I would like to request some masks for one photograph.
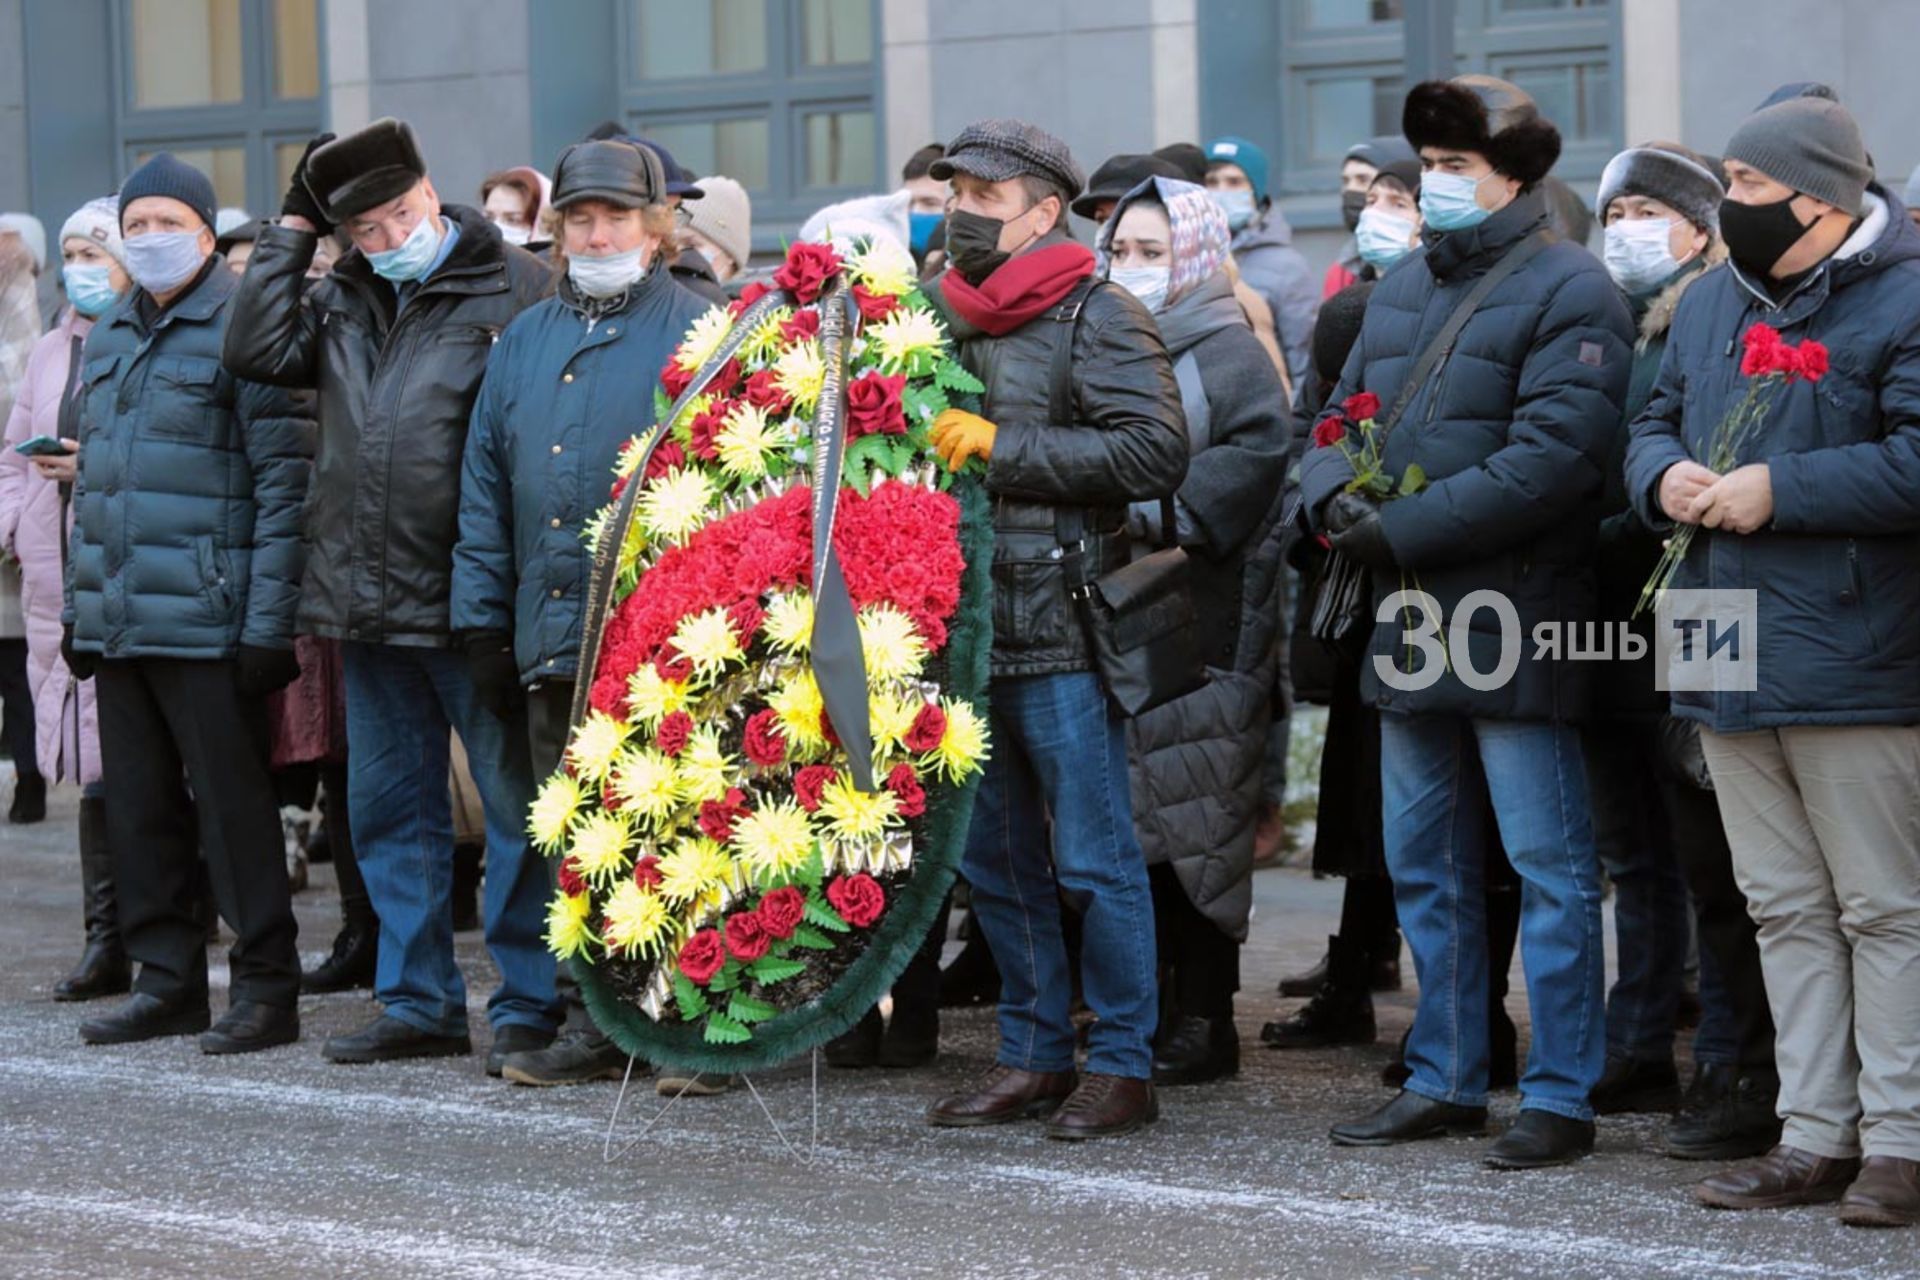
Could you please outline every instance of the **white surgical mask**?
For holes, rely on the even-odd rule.
[[[1383,206],[1372,206],[1363,210],[1354,232],[1359,256],[1378,271],[1383,271],[1411,251],[1415,225],[1413,219],[1390,212]]]
[[[123,243],[123,261],[131,278],[150,294],[164,293],[182,286],[200,270],[207,256],[202,247],[199,231],[191,232],[150,232],[126,238]]]
[[[531,240],[531,232],[529,228],[513,224],[498,223],[497,226],[504,241],[509,244],[523,247]]]
[[[642,260],[644,246],[636,246],[633,250],[601,256],[568,255],[568,274],[575,288],[588,297],[603,298],[617,296],[645,276],[645,265]]]
[[[1608,271],[1622,290],[1636,296],[1649,292],[1672,275],[1679,265],[1671,253],[1671,221],[1663,219],[1623,219],[1605,227],[1603,257]]]
[[[1436,230],[1444,232],[1463,230],[1476,226],[1490,217],[1492,211],[1481,206],[1477,200],[1478,187],[1491,173],[1478,180],[1461,175],[1436,170],[1422,175],[1419,201],[1424,221]]]
[[[1128,291],[1150,311],[1156,313],[1164,309],[1170,280],[1170,269],[1165,267],[1124,267],[1115,265],[1109,269],[1109,281]]]
[[[1251,221],[1256,211],[1256,204],[1252,191],[1244,188],[1213,189],[1209,193],[1225,214],[1231,230],[1239,231]]]

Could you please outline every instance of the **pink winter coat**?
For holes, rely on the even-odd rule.
[[[60,436],[59,416],[77,340],[83,339],[94,323],[67,307],[58,324],[35,344],[5,427],[5,446],[0,451],[0,546],[17,557],[22,566],[22,597],[29,649],[28,677],[37,719],[37,752],[41,771],[53,780],[88,784],[101,778],[94,683],[75,681],[60,654],[63,577],[62,547],[71,524],[62,525],[59,486],[42,478],[13,446],[37,435]]]

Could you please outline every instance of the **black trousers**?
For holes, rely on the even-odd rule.
[[[112,783],[107,796],[107,823],[119,893],[120,926],[127,952],[139,968],[134,990],[170,1001],[207,1000],[206,936],[196,914],[201,850],[220,914],[238,937],[230,953],[231,999],[291,1008],[297,1001],[300,973],[281,826],[270,769],[265,701],[241,695],[232,661],[138,658],[102,661],[96,678],[103,766]]]
[[[1774,1070],[1775,1031],[1761,967],[1756,924],[1748,913],[1747,902],[1734,877],[1731,853],[1715,795],[1669,778],[1662,783],[1675,850],[1692,899],[1699,944],[1711,953],[1731,1008],[1741,1069]]]
[[[1173,1014],[1213,1019],[1233,1017],[1233,997],[1240,987],[1240,944],[1226,934],[1192,904],[1171,866],[1159,863],[1149,868],[1161,975],[1161,1027],[1170,1027]]]
[[[4,747],[15,766],[18,780],[30,780],[42,776],[37,760],[35,713],[27,673],[28,655],[27,642],[24,638],[0,639],[0,717],[3,721]]]

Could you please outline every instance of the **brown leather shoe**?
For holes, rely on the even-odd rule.
[[[1920,1161],[1888,1156],[1867,1156],[1863,1163],[1859,1175],[1841,1198],[1838,1216],[1845,1225],[1865,1227],[1908,1227],[1920,1221]]]
[[[1150,1080],[1089,1073],[1048,1122],[1045,1134],[1051,1139],[1080,1140],[1117,1136],[1131,1133],[1158,1119],[1157,1095]]]
[[[1776,1208],[1829,1202],[1839,1199],[1860,1170],[1860,1160],[1828,1158],[1782,1144],[1760,1159],[1722,1172],[1704,1180],[1694,1188],[1697,1201],[1708,1207],[1739,1210]]]
[[[928,1122],[937,1127],[975,1127],[1000,1124],[1027,1118],[1038,1118],[1054,1112],[1075,1090],[1077,1079],[1073,1072],[1037,1073],[995,1064],[968,1091],[943,1098],[932,1105],[927,1112]]]

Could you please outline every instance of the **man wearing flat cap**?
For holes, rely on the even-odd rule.
[[[319,437],[305,534],[310,552],[298,621],[303,631],[343,642],[350,749],[349,805],[360,864],[381,926],[375,987],[385,1011],[362,1030],[330,1039],[323,1052],[339,1062],[470,1053],[464,984],[454,959],[450,901],[453,835],[448,784],[449,728],[459,732],[486,807],[488,838],[483,925],[502,983],[489,1001],[494,1070],[502,1053],[540,1046],[552,1037],[557,1016],[553,961],[542,940],[546,876],[523,828],[533,786],[523,706],[489,711],[477,694],[449,620],[460,468],[471,410],[496,341],[512,319],[548,291],[551,272],[470,207],[442,206],[408,125],[386,118],[349,137],[315,137],[296,169],[277,225],[262,229],[238,292],[223,358],[235,375],[318,392]],[[339,226],[354,245],[310,292],[305,275],[319,238]]]
[[[622,445],[652,427],[654,381],[688,328],[710,305],[678,284],[667,267],[667,248],[675,223],[664,165],[654,152],[620,138],[570,145],[555,164],[551,201],[561,217],[555,249],[567,266],[555,295],[522,313],[501,336],[474,409],[461,480],[460,535],[454,558],[451,620],[464,645],[480,700],[505,716],[525,698],[535,778],[545,778],[559,767],[566,742],[592,557],[582,530],[602,504]],[[568,1006],[566,1028],[553,1046],[515,1053],[502,1062],[505,1078],[523,1085],[558,1085],[621,1075],[628,1058],[594,1027],[566,974],[560,988]]]
[[[1070,238],[1064,220],[1083,178],[1063,142],[1024,122],[994,119],[965,128],[928,171],[956,191],[946,230],[950,268],[932,286],[967,368],[985,383],[983,417],[951,408],[933,423],[935,447],[954,470],[978,458],[995,501],[994,635],[989,696],[993,754],[975,806],[964,866],[977,918],[1002,972],[997,1065],[971,1089],[933,1104],[929,1122],[953,1128],[1007,1123],[1051,1113],[1047,1134],[1069,1140],[1133,1132],[1157,1116],[1151,1073],[1156,993],[1154,922],[1144,855],[1134,833],[1123,720],[1112,711],[1097,677],[1072,591],[1128,561],[1126,506],[1171,495],[1186,475],[1187,431],[1172,365],[1151,316],[1127,291],[1095,282],[1093,253]],[[1083,993],[1096,1014],[1084,1077],[1076,1073],[1071,974],[1061,932],[1060,892],[1083,914]],[[1053,351],[1069,343],[1066,375],[1055,395]]]

